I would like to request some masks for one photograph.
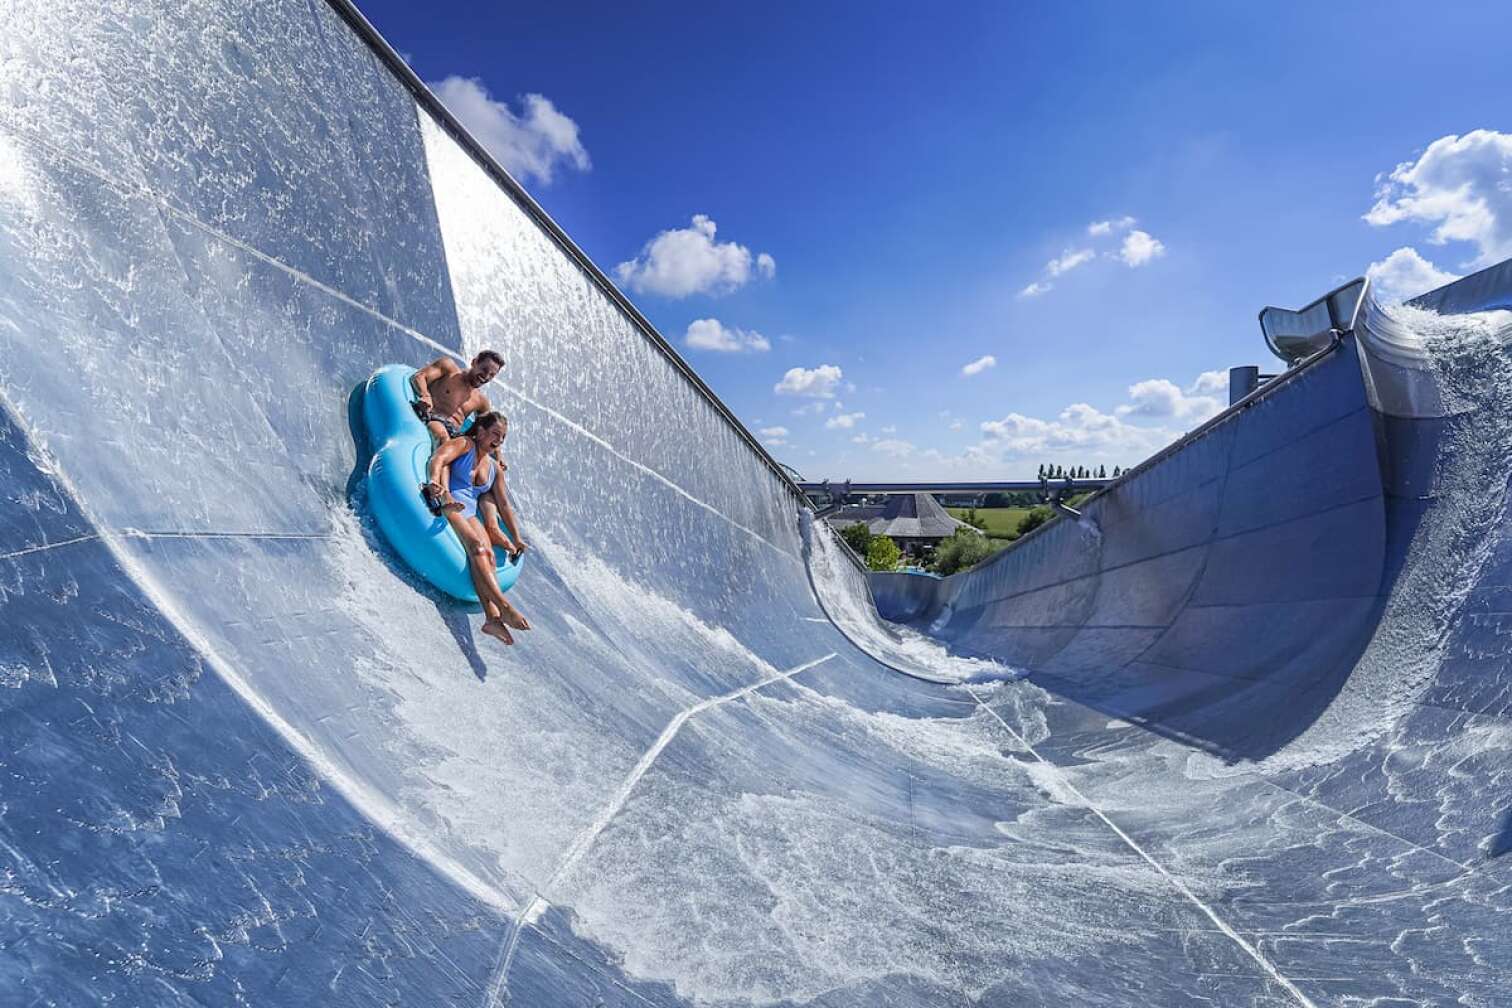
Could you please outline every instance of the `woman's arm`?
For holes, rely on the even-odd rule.
[[[444,489],[444,470],[454,461],[462,456],[467,449],[467,439],[459,437],[450,439],[437,448],[433,453],[430,460],[427,473],[428,483]]]
[[[503,526],[515,546],[514,552],[519,553],[526,549],[527,545],[519,531],[518,519],[510,502],[505,483],[504,467],[496,457],[494,463],[499,469],[489,493],[495,504]]]

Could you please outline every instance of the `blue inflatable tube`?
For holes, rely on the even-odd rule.
[[[431,453],[430,435],[411,407],[414,397],[410,379],[416,370],[402,365],[389,365],[379,370],[368,380],[363,396],[362,413],[372,454],[367,480],[369,506],[386,540],[410,567],[437,588],[456,599],[475,603],[479,601],[469,576],[464,548],[444,517],[432,516],[419,494]],[[495,548],[499,588],[508,592],[520,575],[521,559],[511,561],[503,551]]]

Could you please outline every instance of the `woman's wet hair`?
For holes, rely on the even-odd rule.
[[[476,435],[487,429],[497,425],[502,425],[507,433],[508,418],[496,411],[488,411],[475,416],[470,433]]]

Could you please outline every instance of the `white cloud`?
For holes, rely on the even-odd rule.
[[[894,425],[888,425],[881,428],[880,427],[881,433],[888,434],[896,433],[898,428]]]
[[[825,424],[826,429],[852,429],[857,422],[865,417],[865,412],[841,413],[828,419]]]
[[[1167,379],[1150,379],[1128,386],[1128,403],[1118,406],[1114,411],[1117,416],[1133,416],[1200,421],[1212,416],[1222,408],[1218,399],[1213,395],[1191,394]],[[1207,377],[1211,372],[1199,377],[1193,388],[1200,384],[1211,385]]]
[[[1137,222],[1133,216],[1123,216],[1118,218],[1096,221],[1088,225],[1087,232],[1090,236],[1103,236],[1132,227]]]
[[[1170,440],[1172,432],[1128,424],[1116,415],[1105,414],[1084,402],[1067,406],[1053,421],[1012,413],[999,420],[982,422],[980,428],[986,440],[976,451],[996,456],[1018,458],[1062,452],[1080,452],[1090,460],[1108,456],[1143,457]]]
[[[1085,248],[1073,250],[1068,249],[1060,256],[1050,261],[1046,266],[1046,272],[1052,277],[1058,276],[1068,272],[1092,260],[1096,256],[1092,249]]]
[[[780,426],[762,427],[758,432],[765,444],[775,447],[785,446],[788,442],[786,440],[790,432],[786,427]]]
[[[1473,244],[1478,252],[1466,266],[1476,269],[1512,256],[1512,135],[1480,128],[1462,136],[1448,135],[1432,142],[1414,162],[1402,162],[1379,183],[1376,202],[1363,218],[1372,225],[1385,226],[1406,220],[1435,226],[1428,240],[1438,246],[1454,240]]]
[[[988,369],[995,367],[997,363],[995,356],[991,355],[985,355],[968,363],[961,368],[961,374],[966,377],[974,376]]]
[[[550,100],[539,94],[527,94],[522,98],[523,112],[519,115],[505,103],[494,99],[479,79],[451,75],[430,86],[443,103],[491,155],[512,175],[523,182],[533,178],[549,185],[556,169],[564,165],[582,171],[591,169],[590,157],[579,139],[579,128],[571,118],[557,110]]]
[[[1213,370],[1200,373],[1187,390],[1187,395],[1204,396],[1227,396],[1228,392],[1229,379],[1227,370]]]
[[[1018,296],[1021,298],[1033,298],[1044,294],[1053,289],[1053,284],[1046,282],[1035,281],[1030,283],[1021,289]]]
[[[910,442],[896,439],[884,439],[873,442],[872,449],[895,458],[903,458],[912,454],[916,448]]]
[[[688,327],[684,341],[688,348],[730,353],[747,352],[764,352],[770,350],[770,341],[758,332],[729,328],[713,318],[694,320]]]
[[[1132,465],[1146,458],[1220,410],[1226,401],[1227,372],[1217,370],[1200,373],[1184,388],[1169,379],[1152,379],[1130,386],[1127,401],[1106,410],[1084,403],[1073,403],[1049,419],[1016,413],[980,423],[981,439],[955,452],[918,448],[911,442],[894,438],[871,440],[859,433],[850,441],[873,449],[872,472],[853,473],[859,478],[1027,478],[1039,462],[1067,461],[1092,466]],[[957,418],[949,424],[953,431],[963,426]],[[949,410],[941,412],[943,419],[951,420]]]
[[[1400,302],[1458,279],[1456,275],[1442,270],[1424,258],[1411,246],[1399,248],[1382,260],[1370,264],[1365,271],[1377,300],[1385,303]]]
[[[789,369],[774,387],[774,392],[778,394],[828,399],[833,398],[843,376],[842,371],[839,367],[831,364],[823,364],[811,369],[796,367]]]
[[[616,279],[634,291],[680,298],[699,293],[718,295],[738,289],[756,276],[769,278],[775,274],[775,260],[764,252],[753,257],[749,248],[734,242],[716,242],[717,224],[706,215],[693,215],[690,227],[662,231],[645,244],[638,257],[615,266]]]
[[[1165,245],[1143,230],[1134,229],[1125,236],[1120,249],[1116,257],[1132,268],[1141,266],[1165,254]]]

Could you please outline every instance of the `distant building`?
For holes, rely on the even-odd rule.
[[[859,522],[865,524],[872,535],[885,535],[891,538],[906,552],[936,545],[939,541],[952,535],[957,528],[970,527],[949,515],[930,493],[889,494],[880,504],[845,505],[824,518],[832,527],[839,530]]]

